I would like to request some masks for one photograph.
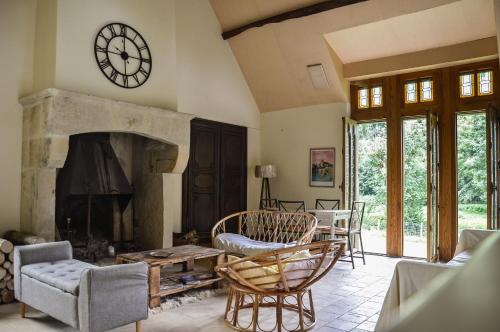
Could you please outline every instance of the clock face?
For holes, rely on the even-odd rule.
[[[124,88],[135,88],[140,86],[146,82],[150,75],[152,67],[152,60],[150,51],[148,45],[139,33],[134,29],[126,24],[118,23],[110,23],[103,27],[96,36],[95,43],[95,55],[97,63],[101,70],[108,79],[115,84]]]

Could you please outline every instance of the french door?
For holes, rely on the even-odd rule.
[[[488,225],[490,229],[499,229],[500,199],[499,191],[500,165],[500,154],[499,150],[500,146],[499,142],[500,140],[500,116],[499,109],[493,105],[489,105],[487,113],[488,121],[488,160],[489,167],[488,196],[488,210],[489,218]]]

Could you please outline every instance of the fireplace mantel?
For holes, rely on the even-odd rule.
[[[68,153],[69,136],[76,134],[95,132],[126,133],[134,134],[171,145],[173,150],[169,152],[169,162],[154,171],[162,174],[163,187],[172,188],[172,193],[163,190],[163,243],[156,245],[169,246],[173,225],[180,222],[182,172],[188,163],[190,136],[190,121],[194,116],[174,111],[150,107],[52,88],[49,88],[20,99],[23,109],[23,141],[21,215],[21,229],[53,241],[55,237],[55,190],[57,169],[63,167]],[[162,160],[155,160],[155,164],[162,165]]]

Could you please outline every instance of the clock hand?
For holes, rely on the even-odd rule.
[[[130,58],[141,61],[143,59],[134,56],[128,55],[128,58]],[[121,52],[119,53],[108,50],[108,54],[109,53],[117,55],[121,55]]]
[[[123,62],[124,60],[124,65],[125,71],[124,72],[126,76],[127,74],[127,60],[124,59]]]

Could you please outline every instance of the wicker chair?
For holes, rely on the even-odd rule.
[[[323,241],[274,251],[267,253],[235,260],[216,266],[215,271],[229,282],[228,296],[224,319],[229,326],[239,331],[268,332],[276,330],[294,332],[311,330],[314,326],[316,319],[311,288],[312,284],[319,280],[329,272],[338,260],[344,247],[344,242]],[[304,251],[308,251],[312,255],[300,258],[297,253],[304,255]]]
[[[317,224],[317,219],[313,215],[303,212],[296,212],[292,213],[288,212],[272,211],[261,211],[246,211],[233,214],[226,217],[219,221],[212,229],[212,243],[214,247],[218,247],[216,240],[217,236],[224,233],[231,233],[240,235],[245,237],[252,241],[257,241],[269,243],[270,250],[278,248],[270,244],[290,244],[297,245],[306,244],[311,242],[315,232]],[[229,253],[240,255],[244,254],[223,248]]]

